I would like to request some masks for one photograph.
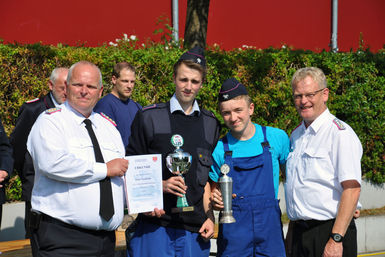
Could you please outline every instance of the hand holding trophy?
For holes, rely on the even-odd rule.
[[[191,165],[192,160],[192,156],[188,152],[184,152],[180,147],[183,145],[184,141],[182,136],[176,134],[171,137],[171,144],[176,147],[175,151],[169,154],[166,158],[166,165],[172,174],[181,176],[184,179],[183,175],[187,173]],[[192,211],[194,210],[194,206],[189,206],[185,194],[184,194],[182,198],[178,196],[177,203],[177,207],[171,209],[172,213]]]
[[[236,221],[232,214],[233,213],[232,208],[232,188],[233,182],[231,177],[230,177],[226,175],[230,172],[230,168],[227,164],[223,164],[220,169],[223,176],[219,178],[218,182],[220,186],[223,201],[224,207],[224,208],[221,212],[221,217],[219,221],[219,223],[232,223],[236,222]]]

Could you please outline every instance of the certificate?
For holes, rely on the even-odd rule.
[[[126,201],[129,214],[153,211],[154,208],[163,209],[162,171],[162,159],[160,154],[150,154],[148,155],[141,155],[127,156],[125,157],[129,162],[127,171],[124,176]]]

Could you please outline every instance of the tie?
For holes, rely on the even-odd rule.
[[[99,180],[100,188],[100,208],[99,213],[101,217],[107,221],[109,221],[113,215],[114,213],[113,199],[112,195],[111,182],[109,177],[106,177],[106,178],[100,181]],[[91,139],[93,145],[95,157],[96,162],[104,163],[104,161],[98,142],[94,132],[92,128],[92,124],[90,120],[85,118],[84,123],[86,124],[86,128]]]

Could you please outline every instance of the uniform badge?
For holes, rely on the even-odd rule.
[[[157,105],[155,104],[151,104],[153,105],[149,105],[142,108],[143,111],[149,109],[155,108]]]
[[[39,98],[37,98],[30,100],[26,101],[27,104],[35,102],[39,100]]]
[[[46,110],[45,113],[49,115],[50,115],[57,112],[61,112],[61,108],[59,107],[54,107],[56,108],[51,108]]]
[[[333,123],[337,126],[339,130],[345,130],[346,128],[343,124],[339,119],[335,118],[333,121]]]
[[[102,112],[101,111],[100,115],[107,120],[116,127],[117,125],[115,121],[113,120],[108,116]]]

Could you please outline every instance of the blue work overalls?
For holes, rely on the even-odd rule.
[[[218,256],[246,257],[247,256],[263,256],[280,257],[285,255],[281,218],[281,212],[279,206],[279,202],[275,197],[273,178],[273,174],[272,157],[266,135],[266,127],[262,127],[264,138],[264,142],[262,143],[263,153],[258,156],[233,158],[227,142],[227,137],[223,137],[223,142],[225,154],[225,163],[229,165],[231,169],[228,175],[233,178],[233,192],[237,196],[232,202],[233,215],[236,220],[236,223],[226,224],[220,224],[219,228],[218,243]]]

